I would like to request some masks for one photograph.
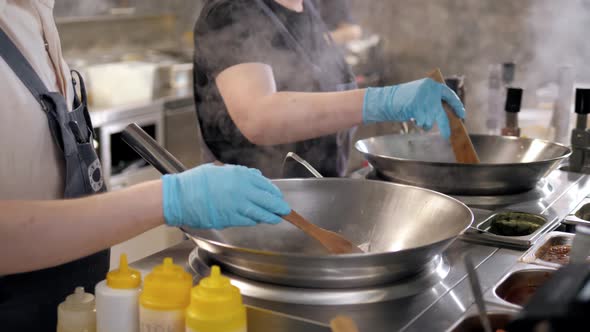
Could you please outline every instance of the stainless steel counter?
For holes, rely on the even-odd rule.
[[[348,290],[342,294],[342,301],[338,302],[338,292],[325,293],[332,298],[328,305],[320,305],[312,299],[324,290],[309,290],[293,287],[285,292],[285,296],[296,296],[300,299],[306,297],[309,291],[311,297],[301,302],[282,300],[274,294],[271,301],[268,293],[276,291],[276,286],[253,285],[237,277],[231,282],[241,289],[246,304],[253,310],[269,310],[281,317],[289,317],[320,330],[328,325],[330,320],[340,314],[346,314],[355,320],[361,331],[383,332],[388,331],[447,331],[462,319],[475,313],[474,302],[466,272],[462,262],[463,255],[467,253],[471,255],[477,270],[489,311],[515,313],[517,309],[505,303],[494,296],[493,291],[505,276],[516,269],[539,267],[519,262],[519,258],[524,254],[525,249],[506,247],[506,243],[485,243],[475,242],[473,237],[466,236],[457,240],[444,252],[443,259],[446,270],[436,282],[419,282],[420,275],[407,282],[372,289]],[[586,197],[590,194],[590,182],[588,176],[558,171],[554,171],[548,179],[549,191],[540,197],[522,196],[519,203],[509,202],[507,206],[515,206],[520,210],[545,214],[555,221],[546,231],[553,230]],[[156,265],[161,263],[164,257],[171,257],[193,275],[196,284],[200,278],[196,270],[207,275],[207,270],[200,269],[189,263],[189,258],[196,247],[190,242],[186,242],[136,262],[132,265],[146,274]],[[358,304],[334,305],[334,303],[350,303],[351,295],[354,291],[362,295]],[[291,327],[296,325],[285,324],[274,330],[281,331],[302,331]],[[376,298],[391,299],[384,301],[364,301],[367,293]],[[256,327],[252,331],[268,331],[259,327],[259,321],[253,321]],[[392,297],[390,291],[400,292]]]
[[[244,296],[244,302],[254,308],[265,309],[316,322],[321,326],[329,323],[330,319],[339,314],[347,314],[355,320],[362,331],[443,331],[451,326],[464,315],[473,302],[465,270],[460,261],[464,253],[471,254],[479,272],[484,292],[488,290],[510,270],[523,252],[469,243],[458,240],[445,252],[445,258],[451,266],[451,270],[446,278],[433,287],[413,296],[409,296],[391,301],[369,304],[340,306],[302,305],[264,301]],[[183,265],[187,271],[193,273],[197,281],[200,277],[194,273],[188,263],[188,258],[195,245],[186,240],[181,244],[148,257],[131,265],[145,275],[156,265],[161,264],[164,257],[172,257],[176,263]]]

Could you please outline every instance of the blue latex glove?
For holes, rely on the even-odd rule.
[[[178,174],[162,176],[163,190],[163,213],[167,224],[171,226],[186,226],[195,228],[218,229],[235,226],[253,226],[260,222],[274,224],[281,222],[281,215],[286,215],[290,213],[290,207],[284,200],[281,192],[271,181],[264,177],[259,170],[233,165],[216,166],[211,164],[207,164]]]
[[[441,101],[446,101],[451,107],[459,118],[465,118],[464,106],[456,94],[448,87],[431,79],[427,78],[398,85],[379,88],[368,88],[365,94],[363,109],[363,123],[369,123],[391,121],[407,121],[414,119],[417,125],[429,131],[436,122],[442,136],[448,139],[450,135],[449,119],[443,109]]]

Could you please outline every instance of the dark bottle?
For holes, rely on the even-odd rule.
[[[575,112],[577,116],[576,123],[576,127],[573,129],[571,139],[572,153],[569,159],[569,171],[588,173],[588,162],[590,162],[590,133],[587,129],[587,123],[588,115],[590,112],[590,89],[576,89],[575,104]]]
[[[445,82],[447,86],[453,90],[458,96],[463,103],[465,103],[465,99],[464,76],[461,76],[456,75],[445,78]]]
[[[502,129],[502,136],[513,136],[520,137],[520,130],[518,120],[518,113],[520,112],[523,92],[523,89],[519,88],[508,88],[507,90],[505,108],[506,123],[505,128]]]

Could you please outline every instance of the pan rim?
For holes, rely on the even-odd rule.
[[[468,223],[455,235],[428,244],[395,251],[391,251],[371,253],[358,253],[331,255],[330,254],[322,255],[313,255],[300,253],[273,251],[261,250],[236,246],[198,236],[189,232],[182,228],[182,231],[195,243],[199,240],[226,249],[235,250],[241,253],[245,253],[257,256],[274,257],[280,256],[283,258],[293,258],[297,259],[304,258],[308,260],[311,259],[319,261],[326,260],[335,260],[333,259],[346,260],[370,257],[379,258],[386,257],[392,254],[403,253],[424,249],[426,247],[437,246],[449,241],[447,247],[467,230],[473,223],[475,218],[472,210],[465,204],[459,200],[446,194],[426,188],[404,184],[373,180],[345,178],[291,178],[289,179],[273,179],[272,182],[294,182],[298,181],[311,182],[324,181],[337,182],[341,181],[352,182],[369,182],[381,185],[411,188],[415,190],[428,192],[434,194],[458,204],[468,212],[470,217]]]
[[[528,138],[508,136],[489,135],[479,134],[470,134],[469,137],[493,137],[500,138],[504,140],[524,140],[532,142],[537,141],[542,143],[556,146],[564,149],[565,153],[560,156],[536,161],[516,163],[489,163],[467,164],[448,162],[444,162],[417,160],[397,157],[380,154],[372,153],[360,148],[360,143],[373,139],[391,137],[412,136],[410,135],[404,135],[388,134],[357,140],[354,145],[356,150],[364,156],[367,160],[379,158],[379,159],[392,160],[398,162],[434,166],[442,166],[465,167],[471,168],[490,167],[502,167],[531,166],[560,161],[569,157],[572,153],[572,149],[564,144],[536,138]],[[422,135],[412,135],[417,137]]]

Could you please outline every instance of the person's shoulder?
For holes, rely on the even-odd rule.
[[[207,1],[206,5],[204,6],[197,22],[197,27],[205,28],[207,30],[218,30],[236,23],[246,17],[250,17],[258,12],[258,0],[213,0],[211,1]]]

